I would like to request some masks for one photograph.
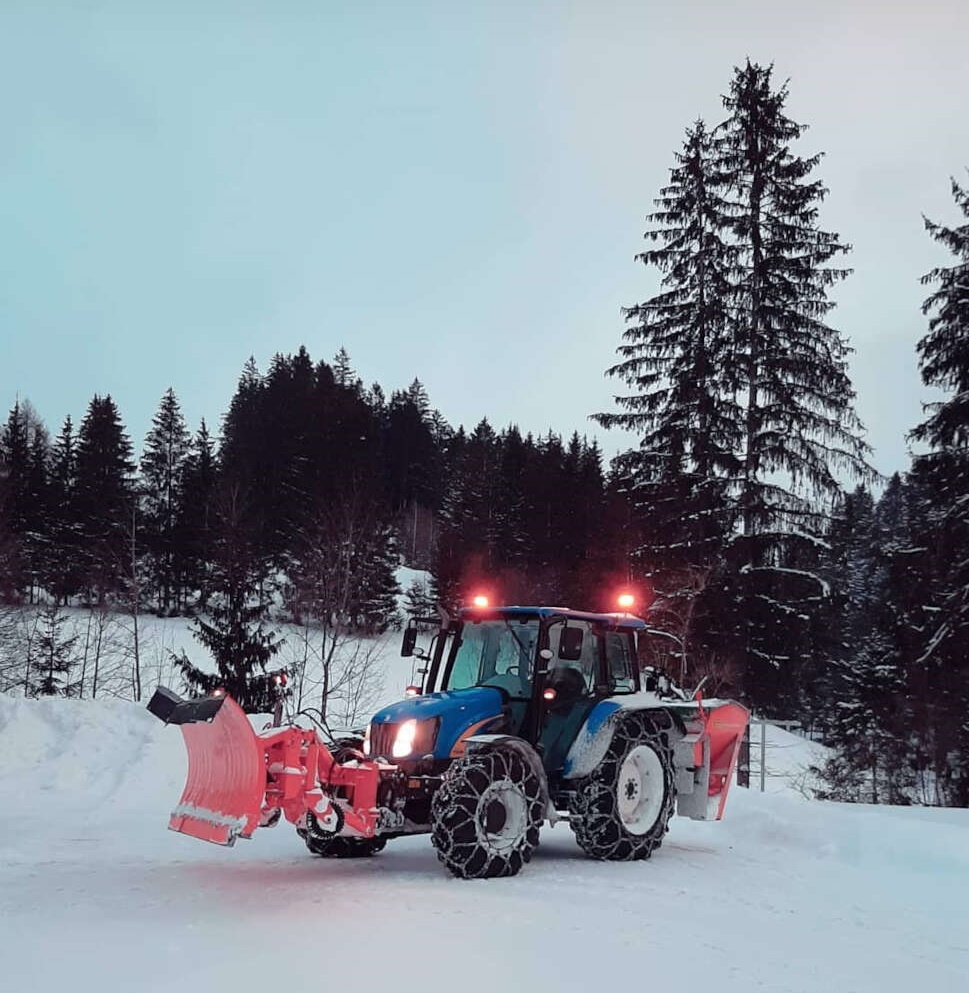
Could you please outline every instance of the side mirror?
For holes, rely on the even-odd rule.
[[[584,632],[580,627],[565,627],[562,631],[559,643],[558,657],[565,661],[578,661],[581,660]]]
[[[401,657],[411,657],[414,653],[414,649],[416,644],[418,631],[416,626],[406,627],[403,633],[401,652]]]

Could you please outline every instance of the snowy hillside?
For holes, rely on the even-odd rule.
[[[16,993],[62,990],[197,991],[390,987],[397,990],[450,991],[633,989],[800,993],[964,992],[969,986],[969,811],[844,806],[806,801],[794,790],[763,794],[735,789],[724,822],[709,824],[674,819],[667,841],[648,863],[597,864],[582,858],[565,824],[546,831],[536,858],[518,878],[468,882],[453,879],[439,865],[426,837],[395,841],[373,860],[341,862],[311,858],[286,824],[226,850],[166,831],[167,813],[178,798],[185,765],[180,735],[131,703],[0,698],[0,900],[3,989]],[[784,755],[806,765],[811,747],[793,739]]]

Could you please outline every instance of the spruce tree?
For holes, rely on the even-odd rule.
[[[926,515],[935,519],[933,539],[937,593],[925,605],[933,608],[937,619],[926,629],[921,651],[912,668],[925,695],[934,697],[934,715],[926,712],[924,734],[933,740],[932,766],[945,801],[969,806],[969,724],[965,719],[969,706],[969,562],[966,551],[969,546],[969,193],[953,179],[952,194],[967,223],[950,227],[925,219],[927,231],[956,258],[953,265],[934,268],[922,280],[933,288],[922,309],[930,316],[928,332],[917,345],[923,382],[946,392],[943,401],[927,405],[928,416],[912,433],[912,438],[929,449],[916,457],[913,473],[923,480],[928,506]]]
[[[86,586],[102,603],[108,595],[119,590],[128,571],[130,554],[129,541],[133,508],[132,449],[112,397],[95,395],[91,401],[78,433],[76,453],[76,475],[73,512],[79,533],[79,550],[83,559]]]
[[[29,496],[30,448],[29,430],[26,416],[18,400],[10,411],[0,437],[0,513],[8,539],[6,586],[22,595],[26,587],[28,570],[26,560],[25,537],[29,526],[30,510]]]
[[[254,554],[265,560],[272,545],[272,522],[266,520],[266,510],[276,492],[269,468],[270,463],[265,426],[265,380],[251,355],[244,366],[228,410],[223,419],[218,459],[227,491],[235,492],[237,504],[245,508],[246,518],[238,524],[247,532]],[[264,497],[267,493],[271,495],[267,501]]]
[[[913,579],[908,573],[912,552],[904,485],[896,473],[877,505],[863,487],[846,496],[830,533],[834,589],[824,619],[832,632],[834,648],[813,684],[813,707],[825,729],[825,742],[836,751],[821,771],[826,783],[822,797],[852,801],[899,803],[911,795],[912,767],[910,748],[911,724],[900,629],[906,625],[905,592]]]
[[[790,147],[806,128],[784,115],[788,86],[772,89],[772,68],[749,63],[736,70],[724,104],[730,116],[717,128],[718,168],[730,202],[728,208],[735,249],[730,275],[732,385],[743,409],[737,501],[741,531],[731,546],[715,598],[728,601],[716,624],[716,637],[733,639],[751,699],[765,706],[791,705],[796,700],[798,668],[810,650],[810,614],[828,592],[818,573],[827,514],[841,493],[841,475],[871,478],[861,425],[851,406],[854,397],[847,371],[848,346],[842,334],[823,322],[834,305],[827,297],[829,288],[847,275],[847,271],[826,264],[847,250],[836,235],[818,228],[818,205],[827,192],[821,181],[809,178],[821,156],[801,158]]]
[[[312,517],[318,470],[314,462],[315,435],[318,428],[314,415],[316,379],[314,366],[305,348],[301,347],[296,355],[275,355],[265,378],[262,400],[263,416],[258,429],[264,456],[264,472],[259,490],[253,496],[264,522],[263,531],[268,541],[267,550],[277,563],[292,546],[292,538]]]
[[[381,461],[391,507],[406,516],[406,508],[415,505],[436,509],[441,499],[441,454],[432,430],[429,401],[423,385],[415,379],[407,391],[394,391],[386,411]]]
[[[410,583],[404,593],[404,612],[407,617],[413,616],[424,617],[434,617],[436,604],[430,584],[427,580],[414,578]]]
[[[48,431],[38,419],[32,428],[31,435],[26,492],[29,502],[29,510],[25,543],[26,561],[31,603],[35,593],[43,583],[45,559],[52,539],[51,523],[50,464],[51,452]]]
[[[182,495],[176,527],[177,539],[175,550],[177,558],[177,572],[182,578],[186,591],[196,594],[198,603],[203,609],[210,593],[210,564],[215,555],[214,540],[216,521],[216,501],[218,474],[213,441],[203,419],[186,456],[182,473]]]
[[[725,179],[720,171],[714,139],[700,120],[688,131],[667,185],[654,202],[659,209],[646,218],[651,227],[644,236],[658,246],[637,256],[637,260],[663,274],[660,293],[624,311],[629,326],[618,351],[622,360],[606,372],[626,382],[633,392],[615,398],[623,412],[595,415],[604,427],[617,426],[640,434],[639,448],[624,455],[615,466],[616,485],[628,501],[635,516],[632,557],[636,573],[657,594],[653,622],[682,638],[685,618],[692,616],[694,602],[728,539],[733,523],[733,506],[727,490],[739,473],[742,415],[739,405],[732,320],[730,277],[736,266],[737,250],[729,238],[730,220]]]
[[[221,516],[221,528],[212,577],[213,591],[204,614],[195,618],[192,635],[209,650],[216,667],[215,673],[197,666],[183,653],[173,658],[189,689],[196,692],[209,693],[222,688],[248,712],[265,712],[273,708],[275,688],[268,666],[282,645],[270,620],[271,601],[244,523],[245,518],[241,504],[234,502],[231,493],[225,495]]]
[[[496,472],[494,503],[488,535],[488,541],[494,549],[494,562],[510,581],[514,576],[516,583],[507,582],[502,585],[519,587],[528,585],[525,579],[530,555],[530,538],[527,528],[526,514],[527,506],[527,474],[530,452],[517,426],[513,425],[502,431],[498,439],[499,451]],[[523,595],[519,590],[509,588],[506,595],[518,599]]]
[[[146,438],[140,463],[141,476],[140,483],[143,512],[143,526],[150,564],[151,585],[156,598],[158,612],[162,615],[178,609],[183,598],[182,577],[178,571],[178,523],[183,495],[184,473],[190,449],[190,439],[174,390],[169,388],[163,396]]]
[[[48,497],[49,516],[48,529],[50,540],[45,553],[43,579],[45,587],[57,602],[65,603],[81,589],[84,577],[84,561],[76,510],[77,452],[72,417],[68,415],[51,449]]]
[[[333,360],[332,366],[335,382],[339,386],[358,391],[362,391],[362,383],[352,367],[350,357],[346,349],[341,346]]]
[[[366,533],[361,534],[353,553],[354,557],[360,560],[359,579],[356,583],[351,610],[353,617],[352,627],[366,634],[381,633],[391,626],[399,626],[400,618],[397,608],[397,600],[401,593],[396,577],[396,571],[400,560],[395,529],[389,523],[377,521]]]
[[[447,607],[458,607],[474,588],[495,584],[498,548],[494,545],[500,453],[498,436],[487,420],[483,418],[469,437],[460,430],[452,442],[449,461],[448,484],[442,509],[437,565],[435,570],[436,594]]]
[[[62,629],[70,621],[57,604],[50,604],[42,608],[34,664],[34,678],[30,683],[31,695],[48,696],[62,695],[67,696],[76,695],[77,686],[69,679],[75,665],[74,646],[78,638],[76,634],[68,634]]]
[[[636,256],[638,261],[663,273],[661,293],[624,311],[630,326],[618,351],[623,360],[606,371],[609,375],[624,380],[634,391],[615,400],[624,412],[595,415],[599,423],[637,432],[641,437],[638,449],[624,457],[622,469],[627,490],[646,526],[638,552],[643,571],[666,586],[680,571],[706,563],[717,554],[731,523],[724,497],[725,480],[737,475],[741,414],[736,398],[736,372],[730,322],[730,274],[735,270],[737,250],[729,241],[729,208],[712,138],[702,121],[697,121],[688,133],[667,185],[654,203],[660,209],[646,217],[651,226],[644,237],[660,246]]]
[[[47,510],[48,506],[49,438],[46,428],[29,401],[17,399],[0,434],[0,516],[12,541],[12,571],[7,580],[32,602],[43,572],[43,559],[49,539]]]

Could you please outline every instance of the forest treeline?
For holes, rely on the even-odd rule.
[[[249,360],[215,438],[203,423],[190,435],[173,389],[165,394],[137,459],[112,398],[95,396],[76,429],[70,417],[53,439],[28,402],[14,404],[0,439],[0,594],[7,603],[97,604],[196,616],[196,633],[218,662],[219,680],[258,706],[279,641],[272,622],[282,616],[346,633],[374,634],[396,623],[400,592],[414,612],[454,605],[485,586],[499,599],[609,609],[620,586],[636,587],[655,630],[651,659],[688,684],[743,698],[763,714],[799,719],[836,749],[825,770],[826,795],[843,799],[969,805],[969,197],[958,183],[951,185],[963,226],[926,222],[928,231],[955,259],[925,275],[927,328],[916,357],[924,382],[944,394],[911,429],[911,468],[884,481],[872,470],[848,372],[849,339],[830,323],[829,289],[850,274],[839,262],[850,248],[818,222],[826,188],[814,175],[821,156],[797,154],[804,127],[786,116],[787,85],[776,86],[771,68],[748,63],[733,72],[720,123],[693,122],[646,224],[648,248],[637,258],[662,281],[655,295],[626,309],[627,326],[609,374],[624,385],[615,410],[592,415],[603,425],[631,429],[641,442],[605,466],[596,442],[481,423],[469,430],[449,425],[416,379],[403,390],[364,385],[342,349],[330,362],[312,358],[306,349],[274,357],[264,373]],[[56,633],[51,633],[27,692],[71,691],[70,671],[57,671]],[[398,591],[394,572],[401,563],[430,572],[434,582]],[[179,666],[187,683],[205,689],[213,679],[182,657]]]
[[[608,523],[609,500],[598,447],[582,438],[522,435],[513,425],[497,433],[485,419],[470,432],[452,428],[432,406],[419,380],[387,396],[378,384],[365,388],[342,349],[332,361],[314,361],[302,347],[293,355],[276,355],[263,373],[251,359],[245,364],[216,441],[203,423],[191,434],[173,389],[165,392],[137,458],[113,398],[95,395],[76,429],[70,416],[54,439],[28,402],[15,402],[0,435],[3,469],[0,481],[0,590],[7,604],[95,605],[196,617],[196,634],[220,663],[218,675],[208,676],[183,659],[183,675],[198,690],[216,679],[256,708],[269,688],[264,677],[278,647],[273,620],[310,621],[322,629],[369,636],[399,623],[398,598],[403,593],[414,610],[433,613],[436,601],[457,606],[472,585],[511,599],[604,604],[602,589],[627,575]],[[39,652],[28,693],[72,692],[75,681],[52,628]],[[435,580],[399,591],[395,575],[400,563],[432,572]]]

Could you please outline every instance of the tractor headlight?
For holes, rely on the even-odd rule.
[[[418,725],[416,719],[410,719],[402,723],[399,728],[392,746],[392,756],[395,758],[404,758],[408,756],[412,753],[417,735]]]
[[[439,719],[419,719],[411,718],[399,722],[375,722],[370,725],[370,737],[364,744],[365,754],[372,760],[380,762],[420,759],[433,753],[439,723]]]

